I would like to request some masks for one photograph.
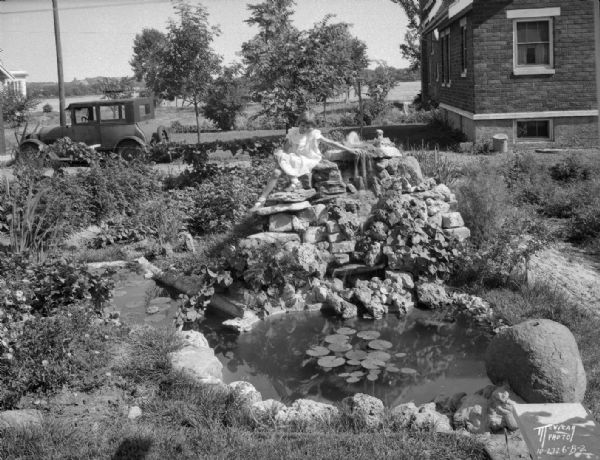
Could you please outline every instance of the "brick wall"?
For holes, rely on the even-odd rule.
[[[467,73],[464,78],[461,74],[461,30],[460,21],[461,17],[457,17],[450,26],[449,44],[450,52],[450,86],[444,86],[442,80],[442,51],[441,40],[434,41],[431,33],[426,35],[426,43],[427,53],[422,55],[426,64],[423,70],[423,78],[427,80],[423,87],[427,87],[427,93],[429,97],[439,102],[448,104],[470,112],[474,111],[475,106],[474,89],[474,66],[473,31],[471,14],[461,16],[467,18]],[[439,65],[440,81],[429,78],[430,65],[434,72]],[[430,54],[432,45],[434,54]]]
[[[475,0],[472,12],[475,68],[474,94],[475,113],[488,113],[574,110],[597,109],[596,94],[593,6],[592,1],[576,0],[482,0]],[[552,75],[518,76],[513,75],[513,20],[506,17],[506,9],[536,8],[561,7],[561,15],[554,18],[554,61],[556,73]]]

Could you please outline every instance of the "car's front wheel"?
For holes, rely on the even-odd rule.
[[[117,152],[123,159],[127,161],[131,161],[135,159],[144,159],[145,151],[144,147],[137,142],[131,139],[127,139],[120,142],[117,146]]]

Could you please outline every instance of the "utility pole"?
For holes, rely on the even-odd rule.
[[[0,94],[0,156],[6,155],[5,133],[4,123],[3,112],[3,95]]]
[[[63,74],[62,51],[60,36],[60,30],[57,0],[52,0],[53,10],[56,49],[57,63],[58,76],[59,98],[59,106],[60,126],[62,127],[66,126],[65,107],[65,99],[64,78]]]

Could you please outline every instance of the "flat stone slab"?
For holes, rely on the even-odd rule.
[[[492,460],[505,460],[530,459],[529,451],[527,446],[520,431],[504,434],[493,434],[480,438],[484,446],[486,452]]]
[[[260,216],[266,216],[277,213],[288,212],[301,211],[312,206],[308,201],[301,201],[301,202],[278,204],[271,206],[267,206],[260,208],[255,213]]]
[[[262,232],[246,237],[249,239],[256,239],[271,244],[292,242],[296,242],[300,243],[300,235],[294,233],[268,232]]]
[[[373,266],[369,266],[361,264],[350,264],[337,268],[332,271],[332,276],[335,277],[342,278],[345,276],[362,274],[371,272],[381,270],[385,268],[385,264],[380,264]]]
[[[591,414],[580,403],[557,403],[555,404],[515,404],[513,410],[516,420],[533,459],[580,458],[600,460],[600,429]]]
[[[308,200],[316,195],[318,192],[314,189],[301,189],[290,192],[279,192],[271,193],[267,198],[267,203],[293,203],[300,202]]]

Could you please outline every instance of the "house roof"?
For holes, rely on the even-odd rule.
[[[427,16],[422,23],[423,33],[427,33],[435,28],[449,23],[471,7],[473,3],[473,0],[435,0],[433,5]]]
[[[3,65],[1,61],[0,63],[0,79],[5,80],[15,80],[15,78],[12,74],[12,73],[7,70]]]

